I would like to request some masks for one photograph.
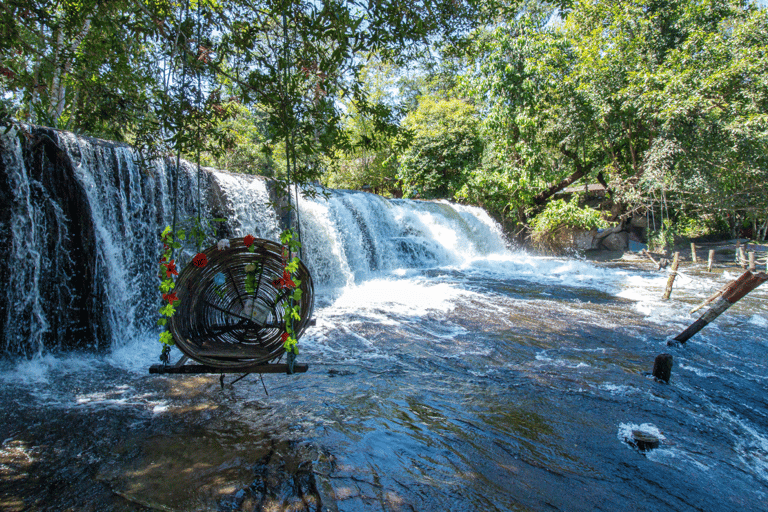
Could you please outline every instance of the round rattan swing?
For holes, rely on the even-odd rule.
[[[294,364],[298,351],[294,345],[311,321],[314,303],[313,284],[308,269],[299,261],[297,270],[290,272],[291,286],[285,286],[286,260],[292,256],[281,244],[266,239],[254,239],[249,234],[247,246],[244,238],[229,239],[229,246],[219,250],[219,244],[202,251],[208,264],[189,263],[178,275],[174,290],[178,300],[175,311],[167,325],[175,344],[185,356],[173,367],[168,364],[169,344],[165,345],[161,357],[163,364],[150,366],[150,373],[222,373],[222,386],[224,373],[247,373],[306,372],[308,364]],[[292,132],[285,140],[287,181],[292,184],[291,176],[296,167],[295,136]],[[171,232],[176,234],[178,185],[181,153],[180,145],[177,150],[173,192],[173,221]],[[291,205],[290,191],[288,197],[287,228],[292,230],[291,211],[296,210],[297,241],[301,231],[298,206]],[[200,196],[201,182],[200,152],[198,148],[197,159],[198,189],[198,224],[200,224],[201,200]],[[198,72],[197,103],[201,104],[201,80]],[[183,52],[182,76],[186,76],[186,52]],[[286,318],[286,307],[300,317]],[[298,284],[302,296],[294,295],[294,282]],[[287,34],[287,18],[283,12],[283,30]],[[285,353],[288,357],[285,365],[277,364]],[[199,365],[184,365],[188,358],[195,360]],[[182,79],[180,93],[186,89],[186,81]],[[297,184],[293,182],[297,201],[299,196]],[[200,16],[198,16],[198,41],[200,37]],[[285,349],[288,342],[293,342],[293,348]],[[288,53],[287,36],[284,51]],[[197,128],[199,138],[200,128],[199,122]]]
[[[293,289],[278,287],[284,270],[283,247],[279,244],[265,239],[255,239],[252,253],[241,238],[229,239],[230,247],[220,250],[216,245],[203,251],[208,261],[204,267],[188,264],[178,276],[175,289],[180,301],[175,314],[169,322],[169,327],[178,348],[187,356],[203,364],[232,371],[280,359],[284,352],[282,336],[285,331],[284,310],[293,293]],[[308,269],[300,262],[298,270],[292,275],[300,281],[301,297],[298,303],[300,319],[294,321],[293,328],[298,340],[311,320],[314,303],[313,284]],[[248,287],[246,282],[249,264],[253,282]]]

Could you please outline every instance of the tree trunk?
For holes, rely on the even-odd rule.
[[[586,172],[580,169],[579,169],[568,177],[562,180],[545,191],[537,195],[534,199],[534,204],[541,206],[550,198],[558,192],[566,188],[584,176]]]
[[[576,168],[576,171],[566,178],[562,180],[545,191],[537,195],[533,200],[534,204],[541,206],[551,197],[558,192],[566,188],[587,174],[580,162],[577,154],[565,148],[565,146],[561,144],[560,150],[563,155],[573,160]]]

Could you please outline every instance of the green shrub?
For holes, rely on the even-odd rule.
[[[536,248],[550,252],[560,252],[570,244],[571,240],[565,236],[575,229],[589,230],[608,227],[608,223],[603,217],[601,212],[588,206],[580,207],[575,196],[570,202],[560,199],[550,201],[542,212],[534,217],[530,223],[530,238]]]

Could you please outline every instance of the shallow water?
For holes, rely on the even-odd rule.
[[[708,275],[698,266],[684,268],[669,302],[659,300],[668,276],[645,265],[594,264],[580,259],[538,258],[515,252],[468,260],[456,266],[385,271],[342,287],[319,288],[316,309],[317,324],[302,337],[300,360],[310,364],[310,372],[295,376],[251,376],[221,389],[218,377],[149,376],[146,371],[160,352],[154,337],[139,337],[106,355],[54,354],[27,361],[4,361],[0,376],[2,401],[0,462],[2,510],[143,510],[319,510],[446,510],[767,510],[768,494],[768,286],[754,291],[683,346],[669,347],[665,343],[695,319],[686,310],[741,273],[737,268]],[[669,385],[648,377],[657,353],[670,352],[676,365]],[[629,443],[634,429],[656,434],[660,447],[643,453]]]

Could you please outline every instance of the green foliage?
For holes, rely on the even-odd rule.
[[[647,241],[648,249],[653,252],[663,252],[673,247],[675,242],[675,237],[677,233],[677,227],[668,219],[664,219],[659,230],[651,230],[647,236]]]
[[[416,110],[408,114],[403,122],[404,128],[413,132],[411,144],[402,155],[400,162],[400,176],[406,197],[439,198],[453,198],[461,189],[480,161],[483,145],[480,135],[478,114],[474,107],[465,101],[458,99],[438,99],[431,97],[422,97]]]
[[[341,98],[344,108],[344,114],[342,118],[344,139],[332,156],[324,161],[327,170],[323,180],[324,185],[332,188],[363,189],[386,195],[396,195],[400,194],[397,176],[397,158],[408,138],[401,137],[396,116],[397,110],[395,106],[389,104],[392,91],[397,88],[398,75],[396,67],[382,60],[378,55],[370,54],[367,62],[361,67],[358,74],[364,94],[362,98],[347,96]]]
[[[766,211],[768,195],[763,185],[768,177],[768,90],[763,85],[768,78],[768,15],[764,9],[732,0],[651,2],[646,0],[632,0],[624,2],[572,2],[563,22],[546,25],[546,13],[533,10],[489,32],[478,32],[471,50],[477,62],[476,71],[467,78],[468,91],[475,96],[484,114],[483,132],[492,143],[485,147],[494,154],[483,159],[499,163],[482,169],[517,184],[506,210],[521,211],[521,207],[544,204],[554,193],[576,181],[601,179],[610,185],[610,195],[619,214],[640,206],[653,207],[662,196],[679,206],[704,212],[741,208]]]
[[[603,217],[600,211],[594,209],[588,206],[580,207],[577,198],[575,197],[569,201],[559,199],[551,201],[547,204],[546,208],[533,218],[531,222],[531,226],[534,233],[547,233],[556,231],[559,227],[565,227],[588,230],[608,227],[608,223]]]
[[[562,240],[565,234],[574,230],[588,230],[608,227],[608,223],[603,217],[601,212],[587,206],[579,207],[578,198],[574,197],[569,201],[559,199],[548,202],[544,210],[534,217],[530,223],[531,231],[531,239],[539,248],[547,250],[558,250],[568,245],[569,240]]]

